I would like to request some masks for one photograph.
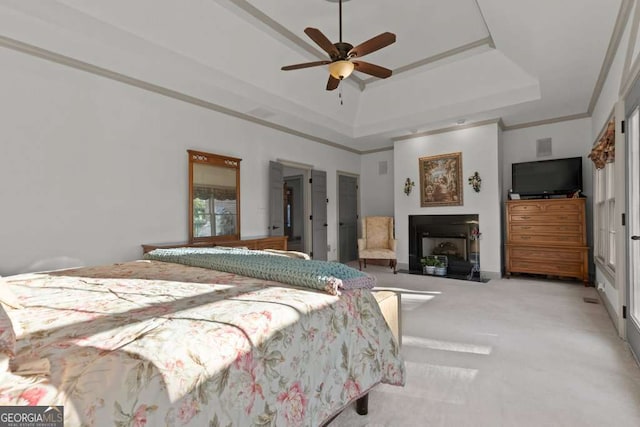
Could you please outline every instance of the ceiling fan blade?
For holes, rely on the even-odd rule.
[[[311,27],[307,27],[304,31],[312,40],[326,52],[327,52],[332,59],[338,58],[340,54],[338,50],[324,34],[320,30]]]
[[[329,78],[327,83],[326,90],[330,91],[334,90],[339,86],[340,80],[333,77],[334,76],[329,75]]]
[[[392,74],[392,70],[373,64],[367,62],[361,61],[352,61],[355,67],[355,71],[357,71],[374,76],[380,78],[389,78]]]
[[[386,32],[378,35],[368,40],[353,48],[349,51],[348,56],[353,57],[363,57],[363,56],[383,48],[389,45],[394,43],[396,40],[396,35],[390,32]]]
[[[290,70],[293,70],[312,67],[330,64],[332,62],[327,60],[326,60],[324,61],[319,61],[304,63],[285,66],[284,66],[280,69],[286,71]]]

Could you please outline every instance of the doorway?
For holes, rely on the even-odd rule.
[[[304,252],[304,228],[305,224],[304,217],[304,196],[303,175],[298,175],[284,176],[284,204],[283,208],[284,222],[284,232],[288,239],[288,249],[296,251]]]
[[[359,216],[358,211],[358,176],[342,173],[338,173],[338,217],[339,221],[338,234],[338,258],[341,263],[346,263],[358,259],[357,243],[358,229],[358,220]]]
[[[289,229],[293,240],[288,243],[288,249],[307,253],[314,259],[327,260],[327,203],[326,172],[313,169],[313,166],[279,159],[278,161],[270,161],[269,170],[269,235],[285,235],[286,228],[285,223],[290,220]],[[286,214],[289,199],[291,204],[289,210],[290,214]],[[287,188],[291,188],[291,194],[287,195]],[[298,189],[297,183],[300,178],[301,183]]]

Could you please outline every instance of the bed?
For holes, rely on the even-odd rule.
[[[342,290],[341,295],[223,271],[154,260],[145,260],[108,265],[0,278],[1,289],[11,292],[22,308],[4,307],[17,338],[9,370],[0,371],[0,405],[64,405],[65,426],[119,425],[165,425],[215,426],[242,425],[320,426],[379,383],[403,385],[405,372],[397,343],[369,289]]]

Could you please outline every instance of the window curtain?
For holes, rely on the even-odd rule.
[[[615,120],[612,119],[608,124],[603,136],[593,148],[588,156],[593,162],[597,170],[598,169],[603,169],[606,163],[612,163],[615,159]]]

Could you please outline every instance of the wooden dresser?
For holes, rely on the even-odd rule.
[[[157,244],[142,244],[143,254],[158,248],[196,247],[230,246],[231,247],[246,247],[255,250],[268,249],[287,250],[287,236],[271,236],[267,237],[263,237],[249,238],[238,240],[207,242],[188,243],[188,242],[169,243]]]
[[[564,198],[557,199],[512,200],[506,202],[506,238],[505,251],[507,276],[515,272],[551,275],[578,278],[588,285],[588,249],[586,237],[585,198]]]

